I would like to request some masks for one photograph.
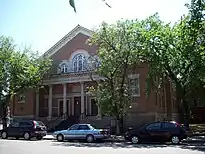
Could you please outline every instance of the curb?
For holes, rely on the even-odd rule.
[[[181,143],[193,143],[198,144],[196,143],[202,144],[200,143],[205,143],[205,140],[185,140]],[[109,142],[122,143],[127,141],[122,139],[121,140],[119,139],[120,140],[116,139],[106,139],[102,141]],[[56,140],[53,138],[43,138],[43,140]]]

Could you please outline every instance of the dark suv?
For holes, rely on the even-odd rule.
[[[39,140],[40,140],[44,137],[42,136],[46,136],[47,133],[47,129],[43,122],[39,121],[31,120],[24,120],[22,121],[14,122],[12,123],[6,128],[1,131],[1,136],[4,140],[5,139],[9,137],[16,137],[14,138],[18,139],[22,137],[27,140],[29,140],[31,138],[35,137]]]
[[[139,129],[133,129],[129,131],[125,134],[125,139],[132,142],[134,144],[141,142],[167,142],[171,141],[173,144],[177,144],[181,142],[180,141],[187,138],[186,132],[184,128],[179,124],[173,121],[169,122],[158,122],[150,123],[145,125]]]

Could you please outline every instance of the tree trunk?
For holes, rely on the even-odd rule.
[[[123,131],[123,118],[119,116],[116,116],[116,135],[120,135]]]
[[[189,126],[190,112],[189,103],[190,102],[186,101],[186,99],[183,99],[182,102],[183,102],[184,114],[184,125],[187,130],[189,130]]]
[[[3,129],[7,127],[7,106],[5,102],[4,102],[2,106],[3,108],[2,107],[3,112],[2,119],[3,125]]]

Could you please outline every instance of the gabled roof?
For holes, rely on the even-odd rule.
[[[66,44],[70,41],[77,35],[80,33],[81,33],[87,36],[91,37],[93,33],[94,32],[86,28],[79,25],[78,25],[67,34],[59,41],[54,45],[47,51],[43,54],[43,56],[50,57],[53,55]]]

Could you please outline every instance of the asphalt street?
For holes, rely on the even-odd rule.
[[[177,153],[184,154],[200,154],[205,153],[205,144],[197,145],[173,145],[151,144],[146,144],[132,145],[128,143],[95,143],[63,142],[61,143],[56,141],[48,140],[35,141],[15,140],[6,140],[0,139],[0,154],[39,154],[43,153],[56,154],[63,154],[67,153],[72,154],[78,154],[82,153],[93,154],[103,154],[107,153],[112,154],[126,154],[124,153],[131,154],[137,154],[135,153],[144,154],[179,154]]]

